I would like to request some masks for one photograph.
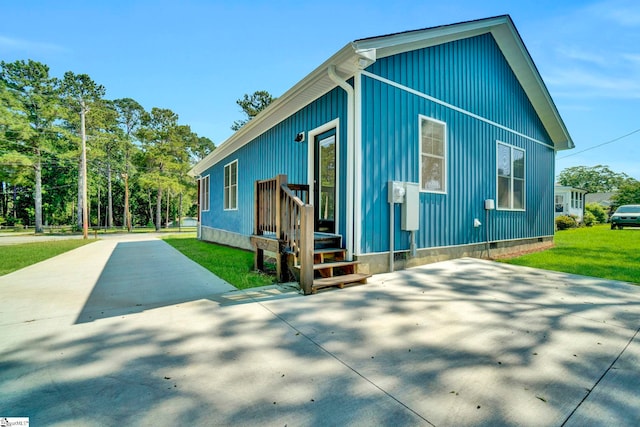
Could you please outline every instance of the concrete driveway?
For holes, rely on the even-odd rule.
[[[117,255],[119,244],[102,241],[0,278],[0,416],[28,416],[34,425],[394,425],[517,425],[532,426],[637,425],[640,421],[640,346],[636,335],[640,326],[640,288],[628,284],[467,259],[455,260],[373,277],[367,285],[305,297],[279,290],[250,294],[220,290],[191,293],[191,272],[182,271],[180,283],[169,280],[169,271],[154,278],[154,285],[133,297],[111,298],[111,306],[91,302],[98,287],[104,296],[115,285],[119,296],[127,294],[122,284],[128,274],[140,274],[134,269],[125,270],[113,259],[123,255],[128,264],[142,267],[141,254],[167,249],[161,245],[137,246]],[[177,285],[186,292],[184,297],[157,297]],[[89,272],[79,267],[96,259],[103,270]],[[61,282],[56,277],[62,265],[71,271]],[[105,269],[112,279],[105,283]]]

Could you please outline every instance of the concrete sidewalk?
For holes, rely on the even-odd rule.
[[[10,308],[3,304],[0,324],[15,323],[76,315],[75,324],[102,318],[137,312],[152,308],[205,298],[212,295],[237,290],[233,287],[186,257],[169,245],[152,234],[120,234],[113,235],[10,274],[0,277],[0,290],[5,303],[10,301]]]
[[[29,416],[34,425],[369,425],[521,425],[528,426],[637,425],[639,421],[640,347],[636,337],[640,322],[640,288],[627,284],[469,259],[461,259],[373,277],[367,285],[304,297],[292,292],[284,299],[225,298],[233,293],[214,294],[163,305],[129,306],[130,312],[117,311],[142,299],[114,300],[114,315],[83,318],[85,301],[89,301],[102,273],[83,271],[68,283],[45,284],[53,278],[41,264],[0,278],[1,321],[0,325],[0,416]],[[113,254],[100,254],[107,241],[88,245],[104,270]],[[141,251],[132,246],[121,256],[133,263]],[[30,281],[43,281],[40,288],[29,287]],[[115,263],[111,275],[121,274]],[[151,288],[143,293],[154,298]]]

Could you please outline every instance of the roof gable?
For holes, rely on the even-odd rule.
[[[189,174],[198,175],[278,123],[334,88],[336,84],[329,77],[328,70],[331,65],[335,66],[338,74],[346,80],[358,71],[367,67],[380,58],[489,33],[493,36],[497,44],[526,94],[552,140],[556,151],[573,148],[574,144],[541,77],[511,19],[508,15],[496,17],[357,40],[348,44],[327,60],[275,101],[261,113],[246,124],[191,170]]]

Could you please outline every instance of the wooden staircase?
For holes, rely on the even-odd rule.
[[[314,276],[311,288],[311,293],[315,293],[320,289],[331,287],[343,288],[348,285],[360,284],[364,284],[371,275],[356,272],[356,266],[360,261],[346,261],[346,250],[342,248],[341,240],[341,236],[332,234],[322,233],[314,233],[313,272],[314,270]]]
[[[276,253],[276,267],[279,281],[287,281],[287,270],[293,273],[305,294],[312,294],[323,288],[334,287],[342,288],[351,284],[364,284],[370,275],[356,272],[356,265],[360,262],[346,260],[346,251],[342,246],[342,239],[340,235],[314,232],[313,206],[309,204],[309,190],[308,185],[288,184],[286,175],[279,175],[272,179],[255,182],[255,216],[254,233],[251,239],[255,252],[255,269],[263,270],[265,251]]]

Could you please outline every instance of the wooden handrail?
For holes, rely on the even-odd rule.
[[[300,241],[301,235],[300,230],[302,225],[300,220],[301,218],[301,212],[305,205],[300,198],[293,193],[285,184],[281,188],[281,207],[285,206],[281,211],[281,233],[278,238],[285,242],[285,247],[295,254],[298,258],[301,246]]]
[[[271,234],[278,234],[278,218],[279,214],[278,209],[279,199],[278,195],[283,179],[286,184],[286,176],[280,175],[272,179],[257,181],[255,182],[254,203],[255,208],[254,223],[254,234],[258,235]]]
[[[310,294],[313,280],[313,248],[314,214],[313,206],[309,204],[309,186],[301,184],[288,184],[286,175],[279,175],[274,178],[255,182],[255,218],[254,231],[255,235],[272,234],[281,242],[284,250],[290,252],[293,256],[300,268],[300,284],[305,294]]]

